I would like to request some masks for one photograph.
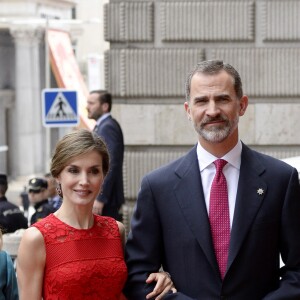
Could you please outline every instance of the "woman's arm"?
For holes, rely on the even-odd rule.
[[[147,279],[146,282],[148,284],[153,282],[155,280],[156,284],[153,291],[146,296],[146,300],[156,296],[155,300],[160,300],[166,294],[170,291],[174,293],[177,291],[172,281],[169,273],[165,272],[159,272],[155,273],[151,273]],[[125,228],[123,224],[117,221],[121,238],[122,240],[123,250],[125,246],[126,237],[125,236]]]
[[[43,237],[39,230],[34,227],[26,229],[20,243],[18,251],[17,262],[17,277],[19,290],[19,294],[20,300],[42,300],[42,294],[44,271],[46,255],[44,241]]]
[[[124,250],[126,238],[125,235],[125,228],[123,224],[121,222],[117,221],[118,226],[119,230],[119,231],[121,238],[123,249]]]

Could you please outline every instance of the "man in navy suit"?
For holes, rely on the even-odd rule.
[[[161,267],[170,274],[178,292],[169,294],[162,299],[192,299],[215,300],[219,299],[242,300],[259,300],[300,299],[300,192],[297,170],[279,160],[252,150],[240,141],[238,131],[239,117],[244,115],[248,105],[248,97],[243,94],[240,76],[233,67],[220,61],[205,61],[198,64],[187,78],[185,110],[198,135],[198,143],[183,157],[146,175],[142,181],[126,247],[126,260],[128,268],[128,279],[124,292],[130,300],[143,300],[151,288],[144,283],[149,273],[158,271]],[[210,190],[216,170],[214,163],[218,158],[228,161],[223,170],[227,183],[228,196],[230,236],[224,274],[220,272],[211,231],[210,214]],[[280,254],[285,267],[280,268]]]
[[[122,215],[120,211],[121,207],[124,202],[123,178],[122,171],[124,152],[124,143],[122,130],[118,122],[111,116],[112,100],[111,94],[106,91],[101,90],[91,91],[88,97],[87,104],[88,117],[97,121],[94,130],[105,142],[108,148],[110,159],[110,169],[104,181],[101,192],[94,204],[94,212],[101,215],[110,216],[120,221],[122,220]]]

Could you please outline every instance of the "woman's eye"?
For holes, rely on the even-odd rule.
[[[91,173],[95,175],[98,174],[99,174],[99,170],[97,169],[93,169],[92,168]]]
[[[68,172],[74,174],[78,173],[78,170],[75,168],[70,168],[69,167]]]

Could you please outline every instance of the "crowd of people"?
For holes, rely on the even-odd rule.
[[[300,299],[300,189],[297,170],[281,161],[253,150],[242,142],[239,135],[239,119],[247,112],[248,98],[243,92],[242,81],[238,72],[233,66],[218,60],[199,62],[187,77],[184,107],[187,116],[198,136],[198,141],[186,155],[145,175],[141,183],[128,237],[126,237],[120,208],[124,202],[122,175],[124,148],[123,134],[120,125],[111,115],[112,99],[108,91],[92,91],[87,100],[88,117],[97,121],[94,130],[76,129],[62,137],[56,145],[50,167],[50,173],[41,178],[31,178],[27,186],[29,201],[35,210],[29,221],[22,223],[22,212],[16,205],[6,209],[5,216],[14,217],[14,223],[25,229],[19,248],[17,262],[17,282],[9,256],[1,251],[0,258],[6,260],[6,264],[0,264],[0,277],[4,268],[9,269],[8,284],[12,299],[34,299],[91,299],[115,300],[170,299],[186,300],[213,299],[251,300]],[[4,174],[0,176],[0,204],[9,205],[5,195],[7,188],[7,178]],[[5,232],[12,230],[5,222],[0,223]],[[3,294],[7,292],[0,279],[0,285]],[[283,267],[279,266],[281,256]]]

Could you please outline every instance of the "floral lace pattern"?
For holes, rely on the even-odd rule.
[[[94,226],[88,230],[77,229],[67,225],[52,214],[33,225],[41,232],[44,238],[46,250],[46,260],[43,291],[43,300],[67,300],[92,299],[115,300],[120,299],[121,292],[127,277],[127,269],[124,261],[122,245],[117,223],[114,219],[95,215]]]

